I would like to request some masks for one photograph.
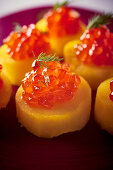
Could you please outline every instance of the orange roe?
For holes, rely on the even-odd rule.
[[[3,85],[3,82],[0,76],[0,89],[1,89]],[[0,74],[2,70],[2,65],[0,63]]]
[[[80,79],[77,75],[73,74],[70,72],[70,68],[68,64],[61,64],[54,61],[50,62],[47,63],[48,68],[46,68],[43,66],[42,65],[43,73],[42,71],[38,64],[37,65],[37,61],[35,60],[32,65],[33,69],[31,72],[26,73],[25,77],[22,82],[23,92],[22,97],[24,101],[32,107],[37,107],[41,106],[45,108],[51,108],[57,103],[62,103],[64,102],[72,99],[80,83]],[[43,71],[45,75],[45,80],[44,78]],[[39,62],[43,62],[45,61],[41,61]],[[42,84],[45,83],[46,85]],[[48,84],[48,88],[47,86]]]
[[[22,60],[30,58],[34,57],[33,56],[33,52],[37,55],[39,55],[42,51],[47,53],[48,55],[51,51],[50,50],[50,46],[48,42],[47,41],[46,36],[37,29],[34,24],[30,24],[32,25],[26,26],[24,25],[21,32],[17,32],[15,31],[10,33],[9,37],[4,40],[4,43],[8,45],[8,54],[15,60]]]
[[[82,35],[80,39],[81,39],[81,44],[75,45],[76,54],[77,58],[85,64],[93,64],[99,66],[105,65],[112,66],[113,66],[113,33],[111,33],[109,29],[105,26],[104,26],[100,28],[95,28],[88,30],[85,31],[83,35]]]
[[[75,34],[79,32],[81,28],[81,22],[82,24],[80,17],[79,18],[79,13],[71,9],[64,7],[60,7],[55,10],[54,9],[49,11],[49,12],[45,14],[44,19],[46,19],[48,26],[48,30],[50,34],[50,35],[54,36],[58,36],[58,37],[62,36],[62,37],[67,35],[71,35]]]
[[[110,84],[110,88],[111,92],[110,94],[110,98],[113,102],[113,80],[111,80]]]

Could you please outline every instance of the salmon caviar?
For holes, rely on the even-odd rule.
[[[71,9],[64,7],[60,7],[55,10],[54,9],[49,11],[47,14],[45,14],[44,18],[46,19],[48,27],[48,32],[49,30],[50,35],[54,36],[58,36],[61,37],[59,36],[71,35],[75,34],[79,32],[81,28],[81,22],[82,24],[80,17],[79,18],[79,13]]]
[[[113,33],[111,33],[109,29],[105,26],[104,26],[100,28],[92,28],[94,29],[86,30],[85,32],[81,37],[81,44],[75,45],[76,54],[77,58],[85,64],[93,64],[99,66],[105,65],[112,66],[113,66]]]
[[[22,82],[23,92],[22,97],[24,101],[32,107],[39,107],[39,106],[47,108],[51,108],[57,103],[62,103],[68,100],[71,100],[73,97],[80,83],[80,79],[77,75],[73,74],[70,72],[70,68],[68,64],[61,64],[54,61],[50,62],[47,62],[47,67],[42,66],[42,70],[39,66],[40,63],[45,61],[40,61],[39,65],[36,60],[35,60],[32,65],[33,70],[30,72],[26,73],[25,77]]]
[[[8,45],[8,54],[15,60],[22,60],[26,59],[34,57],[33,56],[33,52],[38,55],[43,51],[43,52],[50,53],[50,46],[46,39],[46,36],[44,34],[40,33],[38,29],[36,28],[34,24],[30,24],[32,25],[26,26],[24,25],[21,32],[17,32],[15,31],[10,34],[9,37],[4,40],[4,43]]]
[[[110,98],[113,102],[113,80],[111,80],[110,84],[110,88],[111,92],[110,94]]]
[[[0,88],[2,88],[3,84],[3,82],[0,76]],[[2,70],[2,65],[0,63],[0,74]]]

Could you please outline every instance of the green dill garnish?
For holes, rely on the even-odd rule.
[[[42,53],[44,52],[40,53],[37,59],[35,60],[39,61],[50,62],[54,61],[58,62],[62,60],[64,58],[58,58],[60,57],[56,56],[56,54],[53,55],[49,54],[51,55],[46,55],[46,53]]]
[[[57,2],[54,6],[54,10],[55,10],[60,7],[65,6],[69,3],[69,0],[65,0],[65,1],[61,3]]]
[[[14,31],[18,33],[23,32],[23,28],[22,27],[19,23],[15,22],[13,23],[14,27]]]
[[[49,75],[48,74],[46,70],[46,74],[48,75],[45,75],[45,71],[43,70],[42,66],[46,68],[44,69],[52,69],[48,67],[47,64],[49,62],[50,62],[54,61],[60,63],[61,60],[63,60],[63,58],[58,58],[60,57],[56,56],[56,54],[53,55],[49,54],[51,55],[46,55],[46,53],[43,53],[43,52],[39,54],[39,55],[37,59],[35,55],[34,52],[33,53],[34,57],[37,62],[38,66],[41,68],[42,74],[44,77],[45,82],[39,80],[39,85],[41,88],[40,83],[41,83],[45,85],[47,87],[48,87],[48,83],[50,83]]]
[[[108,14],[103,13],[102,15],[96,15],[89,21],[88,25],[88,29],[100,27],[104,25],[106,25],[110,23],[113,19],[113,13],[106,13]]]

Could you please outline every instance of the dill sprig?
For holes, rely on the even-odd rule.
[[[113,19],[113,13],[106,13],[108,14],[103,13],[102,15],[96,15],[89,21],[88,25],[88,29],[100,27],[104,25],[106,25],[110,23]]]
[[[58,58],[60,57],[56,56],[56,52],[54,55],[50,54],[51,55],[46,55],[46,53],[42,53],[44,52],[40,53],[37,59],[36,60],[38,61],[51,62],[53,61],[58,62],[62,60],[64,58]]]
[[[48,69],[52,69],[48,67],[47,63],[50,62],[54,61],[60,63],[61,60],[63,60],[63,58],[59,58],[59,57],[55,55],[57,54],[51,55],[53,54],[47,55],[45,54],[47,53],[43,53],[43,52],[39,54],[38,59],[35,55],[33,51],[33,53],[34,57],[37,62],[38,66],[41,68],[42,74],[44,77],[44,81],[39,80],[39,85],[41,88],[40,83],[41,83],[45,85],[47,87],[48,87],[48,83],[50,83],[50,81],[49,76],[47,72],[48,71],[44,71],[43,67],[46,69],[44,70]],[[47,75],[45,75],[45,73],[46,72]]]
[[[54,10],[55,10],[60,7],[65,6],[69,4],[69,0],[65,0],[65,1],[61,3],[57,2],[54,6]]]
[[[14,27],[14,31],[18,33],[23,32],[23,28],[22,27],[19,23],[15,22],[13,23]]]

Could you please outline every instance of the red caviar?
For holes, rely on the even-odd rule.
[[[85,64],[94,64],[98,66],[106,65],[111,66],[113,66],[113,33],[111,33],[109,29],[105,26],[104,26],[100,28],[95,28],[88,30],[87,29],[81,37],[81,44],[75,45],[76,55],[80,61],[81,61]]]
[[[57,103],[61,103],[72,99],[80,83],[80,79],[77,75],[73,74],[70,72],[70,68],[68,64],[61,64],[54,61],[50,62],[47,63],[48,68],[46,68],[43,66],[42,65],[43,72],[37,63],[37,61],[35,60],[32,65],[33,69],[32,71],[27,73],[25,76],[24,80],[22,82],[23,92],[22,96],[23,98],[30,106],[35,107],[41,106],[47,108],[51,108]],[[45,79],[43,73],[44,71],[45,77]],[[39,62],[44,62],[42,61],[41,61]],[[46,85],[44,84],[45,82],[46,84]],[[47,86],[48,84],[48,88]]]
[[[3,84],[3,82],[0,76],[0,88],[2,88]],[[2,70],[2,65],[0,63],[0,74]]]
[[[113,102],[113,80],[111,80],[110,84],[110,88],[111,92],[110,94],[110,98]]]
[[[81,28],[81,22],[82,24],[80,17],[79,18],[79,13],[71,9],[64,7],[60,7],[55,10],[54,9],[49,11],[49,12],[45,14],[44,18],[46,19],[48,26],[48,30],[50,34],[50,35],[54,36],[58,36],[61,37],[59,36],[71,35],[75,34],[79,32]]]
[[[32,25],[26,26],[24,25],[21,32],[17,32],[15,31],[10,34],[9,37],[4,40],[4,43],[8,45],[8,53],[13,59],[17,60],[21,60],[31,58],[33,57],[33,52],[37,55],[39,55],[42,51],[48,53],[49,55],[50,51],[50,46],[46,39],[46,36],[37,29],[34,24],[30,24]]]

